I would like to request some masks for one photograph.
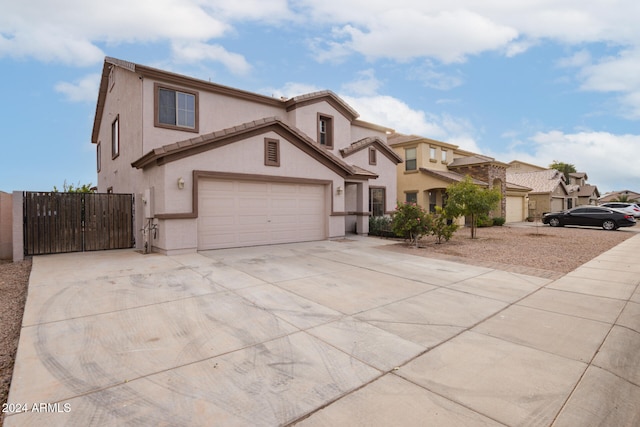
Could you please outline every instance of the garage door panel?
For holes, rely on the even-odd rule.
[[[267,193],[269,185],[268,183],[258,182],[249,182],[237,181],[237,191],[240,193]]]
[[[326,220],[328,214],[325,203],[325,185],[243,181],[228,182],[230,181],[204,180],[199,184],[199,214],[198,223],[199,249],[208,249],[247,246],[315,240],[326,239]]]
[[[239,195],[238,198],[238,208],[240,209],[239,213],[246,212],[256,212],[254,211],[262,212],[266,212],[269,206],[269,199],[266,197],[258,197],[244,198]]]

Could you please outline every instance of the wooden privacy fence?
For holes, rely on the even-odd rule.
[[[129,248],[134,246],[133,223],[133,194],[62,193],[25,192],[23,208],[24,216],[24,247],[25,255],[33,255]]]

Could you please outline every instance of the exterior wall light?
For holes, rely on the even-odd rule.
[[[337,195],[341,195],[343,191],[343,190],[342,186],[338,186],[336,189],[336,191]]]
[[[177,181],[177,185],[179,189],[184,189],[185,183],[184,179],[181,176]]]

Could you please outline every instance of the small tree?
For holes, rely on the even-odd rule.
[[[421,237],[429,233],[431,226],[431,216],[421,207],[414,203],[406,203],[402,204],[398,204],[394,213],[392,223],[392,231],[398,236],[409,240],[409,243],[415,243],[416,248]]]
[[[571,173],[575,173],[577,172],[576,167],[572,164],[565,163],[554,160],[549,166],[549,168],[557,170],[563,173],[565,181],[565,183],[569,183],[570,182],[569,175]]]
[[[437,237],[437,244],[441,244],[443,238],[447,243],[459,227],[456,223],[452,222],[452,218],[447,214],[446,210],[439,206],[435,206],[436,212],[433,217],[431,234]]]
[[[626,194],[620,194],[622,195],[618,195],[616,198],[612,199],[612,201],[617,202],[630,202],[629,196]]]
[[[484,189],[473,183],[470,177],[466,176],[464,180],[458,183],[450,185],[446,190],[448,198],[445,208],[448,214],[453,218],[460,216],[471,216],[471,239],[476,238],[477,219],[480,214],[487,214],[492,210],[496,208],[501,198],[500,189]]]
[[[92,187],[92,183],[86,184],[81,185],[79,181],[76,187],[74,184],[67,184],[67,180],[64,180],[62,192],[67,193],[92,193],[93,191]],[[59,192],[58,188],[54,184],[53,192]]]

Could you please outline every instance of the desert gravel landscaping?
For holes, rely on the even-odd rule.
[[[471,240],[469,228],[460,228],[449,242],[437,244],[435,237],[427,237],[420,241],[419,249],[403,243],[383,247],[388,250],[401,251],[414,255],[437,258],[486,266],[498,269],[513,269],[513,266],[529,268],[528,274],[535,275],[535,270],[554,272],[559,276],[570,272],[604,252],[635,235],[633,228],[608,231],[596,228],[586,228],[568,227],[554,228],[540,224],[529,224],[524,225],[483,228],[477,229],[477,238]],[[554,277],[550,274],[545,277]]]
[[[490,266],[496,269],[529,268],[534,273],[562,276],[636,234],[634,230],[628,229],[616,231],[606,231],[599,229],[573,228],[553,228],[539,224],[496,227],[478,229],[478,239],[470,239],[469,229],[461,228],[448,243],[436,244],[433,236],[422,240],[419,248],[409,247],[401,241],[394,245],[385,245],[380,248],[419,256],[449,259],[453,261]],[[31,264],[30,260],[18,263],[0,262],[0,330],[0,403],[6,402],[19,335]],[[0,426],[3,419],[0,415]]]

